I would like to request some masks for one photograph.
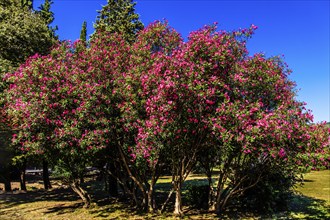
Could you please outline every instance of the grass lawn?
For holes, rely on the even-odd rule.
[[[90,209],[86,209],[82,208],[82,202],[71,190],[65,187],[55,186],[53,190],[46,191],[39,189],[35,183],[27,183],[30,188],[30,192],[24,193],[18,191],[10,194],[0,193],[0,220],[35,220],[73,220],[80,219],[84,220],[107,219],[176,219],[172,215],[170,211],[162,215],[154,214],[145,215],[136,211],[123,201],[105,197],[104,192],[100,191],[100,185],[89,185],[87,190],[95,192],[92,196],[95,202]],[[290,204],[289,210],[287,211],[266,216],[259,216],[252,213],[241,213],[233,212],[221,217],[221,219],[330,219],[330,170],[322,171],[312,172],[305,175],[305,185],[297,187],[297,194],[292,197]],[[211,213],[204,212],[189,209],[189,207],[184,207],[185,216],[184,219],[215,219],[218,217]],[[192,175],[188,180],[187,184],[191,184],[195,181],[199,182],[204,180],[200,175]],[[169,184],[169,178],[164,177],[160,179],[159,189]]]
[[[298,219],[330,219],[330,170],[326,170],[322,171],[314,171],[307,174],[304,177],[305,180],[303,185],[297,187],[297,195],[294,196],[291,202],[291,217]]]
[[[301,186],[298,186],[297,191],[303,194],[303,195],[323,200],[325,200],[329,206],[330,204],[330,174],[329,170],[326,170],[322,171],[313,171],[305,175],[305,184]]]

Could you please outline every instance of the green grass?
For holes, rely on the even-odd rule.
[[[304,184],[297,187],[297,194],[292,199],[290,206],[291,212],[291,216],[296,219],[330,219],[330,170],[326,170],[322,171],[314,171],[309,173],[304,176]]]
[[[0,220],[7,220],[11,219],[26,220],[34,219],[39,220],[65,220],[86,219],[90,220],[101,219],[176,219],[171,213],[170,209],[164,215],[154,214],[150,214],[146,215],[138,212],[126,202],[117,199],[107,198],[100,189],[100,182],[98,184],[88,185],[88,190],[96,193],[92,194],[94,203],[90,209],[86,209],[82,208],[82,202],[74,195],[70,189],[58,187],[48,191],[38,190],[33,190],[27,193],[11,194],[0,194]],[[287,211],[265,216],[259,216],[253,213],[240,213],[234,211],[221,217],[221,219],[330,219],[330,200],[329,198],[330,170],[322,171],[312,172],[305,175],[305,185],[297,187],[297,194],[292,197],[289,207]],[[185,206],[184,209],[185,215],[184,219],[214,219],[217,217],[212,213],[203,212],[196,210],[192,210]],[[171,177],[162,177],[156,187],[158,195],[161,194],[165,196],[171,188],[170,183]],[[207,183],[202,175],[191,175],[186,181],[183,192],[188,184],[198,184]]]
[[[309,173],[304,176],[304,184],[301,186],[297,186],[297,191],[301,193],[306,196],[312,197],[318,199],[325,200],[329,206],[330,204],[330,174],[329,170],[326,170],[322,171],[313,171]]]

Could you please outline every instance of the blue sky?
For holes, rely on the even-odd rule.
[[[199,0],[165,0],[161,1],[155,0],[139,0],[136,6],[136,11],[140,16],[141,21],[146,25],[153,21],[166,19],[184,38],[191,32],[213,22],[218,22],[218,29],[233,30],[248,27],[253,24],[259,27],[255,34],[248,44],[248,48],[251,54],[262,51],[267,56],[284,55],[285,60],[293,71],[289,78],[297,83],[298,95],[296,99],[307,102],[307,108],[312,110],[315,122],[324,121],[330,121],[330,104],[329,89],[330,85],[329,54],[330,47],[329,42],[329,19],[330,5],[329,0],[283,0],[271,1],[253,0],[240,1],[234,0],[230,1],[218,0],[207,1]],[[93,33],[93,24],[99,10],[106,4],[106,0],[55,0],[51,10],[56,14],[54,23],[59,29],[57,33],[61,39],[67,39],[74,40],[78,38],[83,20],[88,22],[88,34]],[[35,7],[41,4],[44,0],[34,0]]]

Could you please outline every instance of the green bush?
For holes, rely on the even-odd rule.
[[[208,208],[208,202],[209,186],[207,185],[188,185],[187,188],[187,192],[186,197],[188,205],[194,208],[198,209],[202,209],[207,210]]]
[[[293,192],[293,188],[295,183],[297,182],[297,178],[289,171],[272,169],[268,172],[256,186],[247,190],[236,202],[240,204],[243,208],[260,212],[266,212],[271,213],[277,211],[282,211],[286,209],[288,205],[288,202]]]

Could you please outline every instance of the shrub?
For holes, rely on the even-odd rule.
[[[209,186],[207,185],[192,185],[192,184],[187,186],[187,194],[186,196],[187,202],[189,205],[190,206],[197,209],[202,209],[207,210],[208,208],[208,200]]]
[[[256,186],[249,189],[240,197],[237,198],[236,202],[243,208],[260,212],[272,212],[285,210],[287,207],[289,199],[293,192],[293,188],[298,180],[292,172],[288,170],[278,169],[270,169],[263,178]]]

